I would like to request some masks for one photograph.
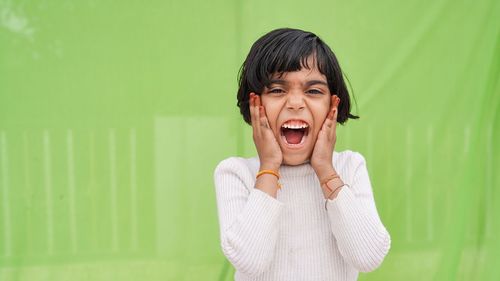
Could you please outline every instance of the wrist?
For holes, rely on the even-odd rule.
[[[331,200],[335,199],[340,192],[344,185],[343,181],[341,179],[337,178],[336,178],[329,181],[325,184],[325,188],[323,190],[324,194],[326,199],[330,199]]]
[[[314,168],[316,174],[319,180],[322,181],[329,176],[330,176],[337,173],[333,167],[333,165],[321,165],[319,166]]]
[[[280,166],[279,164],[263,163],[260,166],[259,171],[266,170],[270,170],[278,172]]]
[[[259,172],[256,177],[255,187],[275,198],[277,198],[277,191],[281,188],[281,184],[279,182],[279,175],[278,170],[273,168],[275,166],[267,166],[263,165],[265,166],[261,166],[259,170],[265,172]]]

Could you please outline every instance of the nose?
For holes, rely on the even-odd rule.
[[[297,93],[290,93],[288,96],[286,104],[287,109],[294,110],[300,110],[306,107],[304,101],[303,96],[301,93],[295,92]]]

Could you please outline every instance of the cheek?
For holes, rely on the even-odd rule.
[[[263,99],[262,104],[265,110],[265,113],[268,120],[271,126],[274,128],[276,124],[276,122],[280,112],[280,107],[278,104],[266,102],[265,99]]]
[[[266,116],[268,120],[270,126],[275,135],[278,135],[279,133],[279,131],[277,131],[277,118],[278,116],[272,113],[267,113],[266,111]]]
[[[316,125],[320,130],[322,125],[326,119],[326,117],[328,114],[330,109],[330,105],[328,100],[320,102],[319,102],[315,104],[314,105],[311,109],[314,117],[314,121]]]

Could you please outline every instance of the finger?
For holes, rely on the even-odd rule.
[[[257,136],[259,131],[259,125],[257,116],[256,112],[255,101],[255,95],[256,94],[252,93],[250,95],[250,106],[249,104],[251,116],[251,121],[253,129],[254,135]]]
[[[259,106],[259,124],[264,127],[266,127],[265,116],[264,118],[263,107],[261,106]]]
[[[253,93],[250,93],[249,96],[249,107],[251,118],[252,127],[255,124],[254,119],[255,119],[254,108],[254,104]]]
[[[334,139],[335,139],[336,135],[337,119],[338,115],[338,106],[340,102],[340,98],[336,97],[334,112],[334,115],[332,120],[333,126],[332,124],[332,129],[331,138]]]
[[[336,125],[336,116],[338,109],[336,105],[338,104],[336,97],[336,95],[332,100],[332,106],[324,123],[325,123],[326,130],[328,135],[331,136],[332,127],[333,129]]]
[[[333,133],[332,138],[335,135],[336,131],[337,122],[338,110],[336,107],[334,110],[334,116],[332,122],[332,129]]]
[[[327,114],[327,118],[325,119],[333,119],[333,111],[335,104],[335,102],[336,98],[335,100],[336,95],[332,95],[331,98],[329,112]]]
[[[259,108],[260,122],[261,126],[265,127],[270,129],[270,126],[267,117],[265,113],[265,110],[263,106],[260,106]]]
[[[331,107],[333,108],[330,108],[330,110],[325,121],[326,122],[328,120],[333,121],[334,115],[335,107]]]
[[[333,123],[333,119],[335,115],[334,114],[334,110],[336,109],[332,109],[329,113],[328,116],[329,117],[325,119],[324,124],[326,130],[328,130],[332,128],[334,121]]]
[[[335,122],[337,120],[336,118],[338,115],[338,109],[340,101],[340,98],[336,97],[335,110],[335,120],[334,118]]]
[[[263,127],[266,127],[265,117],[265,113],[263,111],[263,107],[260,98],[260,96],[256,95],[255,100],[256,107],[258,112],[258,117],[259,125]]]
[[[260,108],[259,110],[260,105],[259,96],[256,94],[254,94],[254,109],[256,129],[259,136],[260,136],[261,132],[260,113]]]
[[[340,98],[336,96],[335,110],[334,113],[335,114],[333,119],[334,123],[335,128],[337,123],[338,112],[339,108],[338,107],[340,102]]]
[[[262,127],[268,127],[267,120],[266,122],[267,117],[266,117],[264,108],[262,105],[260,98],[260,96],[256,96],[256,106],[258,107],[259,113],[259,122]]]
[[[335,116],[334,113],[335,108],[331,110],[328,115],[328,118],[326,118],[321,129],[320,134],[323,132],[328,140],[331,140],[333,137],[335,133],[335,129],[334,127],[335,125],[332,117],[330,116]],[[319,140],[319,135],[318,138]]]
[[[333,98],[332,107],[338,110],[338,106],[340,101],[340,98],[336,95],[334,95]]]
[[[335,95],[333,95],[332,98],[331,106],[330,111],[328,115],[328,118],[332,120],[336,121],[336,117],[335,115],[337,111],[338,113],[338,106],[340,102],[340,98],[339,98]],[[335,116],[335,120],[334,118]]]

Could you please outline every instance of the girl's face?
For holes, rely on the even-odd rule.
[[[291,72],[285,72],[280,78],[275,74],[269,86],[264,88],[261,98],[271,128],[281,148],[283,156],[283,164],[290,165],[298,165],[309,161],[311,155],[319,133],[330,108],[331,96],[325,75],[321,74],[317,68],[315,63],[309,61],[307,65],[315,67],[309,70],[304,67],[299,71]]]

